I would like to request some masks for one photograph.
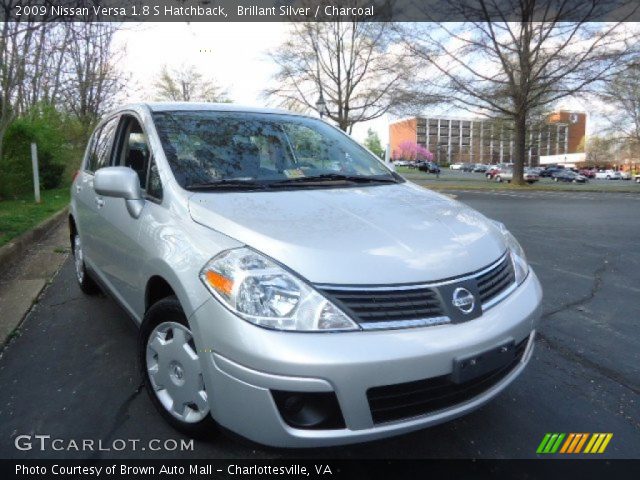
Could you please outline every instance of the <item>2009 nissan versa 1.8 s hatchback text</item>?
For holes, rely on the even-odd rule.
[[[374,439],[419,429],[465,414],[494,397],[520,374],[531,357],[542,292],[519,244],[504,226],[455,201],[409,183],[343,133],[321,120],[287,112],[207,104],[141,104],[125,107],[106,117],[92,135],[81,170],[72,184],[70,231],[78,283],[86,294],[102,285],[140,325],[139,356],[142,373],[154,404],[169,423],[192,436],[206,434],[218,424],[262,444],[291,447],[331,445]]]

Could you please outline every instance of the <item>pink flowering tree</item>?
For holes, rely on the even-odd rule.
[[[424,147],[411,140],[405,140],[399,144],[397,149],[394,149],[392,157],[393,160],[423,161],[421,160],[432,161],[433,159],[433,153]]]

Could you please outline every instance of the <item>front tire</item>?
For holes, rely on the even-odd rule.
[[[84,260],[84,250],[80,235],[76,232],[73,237],[73,248],[74,264],[77,282],[82,292],[89,295],[99,294],[100,290],[96,282],[91,277],[86,268]]]
[[[140,372],[147,391],[153,404],[165,420],[177,430],[196,438],[206,438],[215,429],[216,424],[211,416],[207,393],[205,389],[199,353],[196,348],[190,328],[179,301],[174,295],[163,299],[151,306],[145,315],[140,331],[138,346]]]

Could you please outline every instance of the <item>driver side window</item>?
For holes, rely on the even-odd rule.
[[[134,170],[138,175],[141,189],[146,193],[146,196],[156,200],[162,200],[162,187],[156,163],[153,159],[146,135],[139,121],[133,115],[123,115],[121,124],[117,154],[115,161],[115,166],[125,166]]]

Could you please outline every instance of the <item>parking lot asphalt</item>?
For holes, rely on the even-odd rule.
[[[544,309],[533,359],[522,376],[491,403],[465,417],[432,428],[386,440],[336,448],[305,450],[285,450],[262,447],[224,433],[214,433],[209,441],[196,441],[192,451],[142,451],[149,439],[184,439],[161,419],[143,390],[136,366],[136,327],[108,296],[88,297],[81,293],[75,282],[72,262],[68,260],[24,322],[20,333],[0,356],[0,458],[254,458],[517,458],[536,457],[535,450],[546,432],[610,432],[614,434],[603,458],[640,458],[640,195],[606,193],[506,192],[456,192],[457,199],[506,224],[523,245],[544,289]],[[139,450],[95,451],[16,450],[14,443],[15,436],[41,434],[68,440],[101,440],[106,447],[116,439],[140,439]]]
[[[398,167],[397,171],[406,178],[429,188],[440,189],[509,189],[513,187],[507,182],[498,183],[498,181],[486,179],[485,173],[475,172],[464,172],[460,170],[451,170],[444,167],[439,175],[432,174],[405,167]],[[552,178],[544,177],[530,186],[525,186],[525,189],[536,190],[566,191],[585,192],[590,191],[621,192],[640,193],[640,184],[632,180],[620,180],[590,179],[584,184],[577,184],[562,182],[556,182]]]

